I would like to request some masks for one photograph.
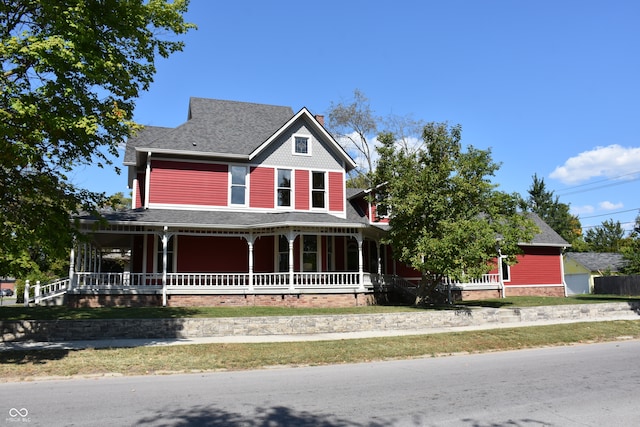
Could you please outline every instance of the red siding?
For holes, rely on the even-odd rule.
[[[179,236],[178,245],[177,272],[248,272],[248,244],[244,239],[237,237],[215,237],[187,236],[183,235]]]
[[[524,254],[518,256],[518,263],[510,267],[510,281],[505,282],[505,286],[524,285],[562,284],[562,276],[560,251],[558,248],[538,247],[523,247]]]
[[[295,209],[302,210],[309,210],[310,202],[310,194],[309,171],[305,170],[295,170]]]
[[[220,164],[209,164],[154,160],[152,164],[150,187],[150,203],[227,206],[228,197],[228,179],[227,166]]]
[[[329,172],[328,179],[329,177],[329,211],[343,211],[344,207],[345,197],[343,189],[344,189],[343,182],[344,184],[343,174],[338,172]]]
[[[274,208],[274,194],[275,188],[274,173],[274,169],[261,167],[252,167],[250,174],[250,207],[259,208]]]
[[[137,173],[137,179],[136,198],[134,202],[134,208],[138,208],[143,207],[144,200],[145,196],[144,194],[145,188],[145,173]]]
[[[274,272],[275,255],[274,252],[274,236],[262,236],[255,241],[254,248],[254,272]]]

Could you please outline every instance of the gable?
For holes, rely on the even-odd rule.
[[[338,154],[319,132],[306,120],[299,118],[286,128],[279,131],[277,136],[264,146],[251,161],[252,163],[274,165],[293,168],[343,170],[345,166],[344,159],[340,158]],[[295,153],[295,138],[303,138],[307,140],[308,148],[307,153]]]
[[[268,139],[259,147],[250,154],[249,159],[261,163],[272,156],[270,155],[280,150],[280,155],[284,155],[288,147],[291,154],[291,160],[303,163],[306,156],[307,164],[313,155],[312,163],[314,167],[317,167],[318,161],[324,161],[331,157],[339,168],[348,171],[356,167],[356,163],[306,108],[303,108],[273,135]],[[309,151],[308,155],[293,155],[294,150],[292,145],[287,146],[287,141],[293,142],[293,138],[297,135],[304,137],[309,136],[309,141],[312,145]],[[314,154],[316,150],[315,146],[323,151]],[[304,167],[310,165],[298,165]],[[297,161],[292,159],[297,157]],[[298,166],[293,163],[292,166]],[[323,155],[326,159],[322,159]]]

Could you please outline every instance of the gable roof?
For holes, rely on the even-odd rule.
[[[626,264],[626,262],[621,254],[615,253],[608,253],[586,252],[582,253],[578,252],[568,252],[566,254],[567,258],[571,259],[582,265],[591,272],[608,270],[614,272],[620,271]]]
[[[142,156],[138,157],[138,153],[144,154],[148,152],[208,157],[219,157],[240,160],[250,160],[258,154],[295,121],[303,117],[333,148],[345,161],[348,170],[356,166],[353,160],[306,108],[301,109],[295,116],[291,107],[191,97],[189,103],[188,118],[186,122],[175,128],[146,127],[128,140],[124,160],[124,165],[137,165]]]
[[[566,248],[572,246],[556,232],[544,221],[535,213],[525,213],[535,224],[538,227],[539,231],[534,237],[531,242],[523,243],[521,244],[525,246],[549,246]]]

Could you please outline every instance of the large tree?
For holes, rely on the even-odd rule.
[[[492,161],[490,150],[480,150],[470,146],[462,151],[460,126],[449,127],[446,123],[429,123],[423,129],[423,148],[409,151],[396,143],[396,136],[382,133],[378,138],[381,145],[378,149],[380,156],[375,174],[376,198],[381,210],[389,215],[390,227],[386,240],[394,249],[394,257],[423,273],[416,304],[428,302],[436,287],[446,277],[459,280],[484,274],[496,267],[493,262],[500,250],[512,264],[520,250],[518,244],[532,239],[536,228],[535,224],[518,210],[518,195],[499,192],[490,180],[500,166]]]
[[[534,174],[532,184],[528,191],[528,197],[521,200],[521,207],[525,210],[535,213],[570,244],[580,246],[579,240],[582,233],[581,224],[577,216],[570,214],[570,205],[559,202],[559,197],[555,195],[553,191],[547,189],[546,185],[543,178],[538,178],[537,174]]]
[[[585,232],[584,239],[590,251],[601,252],[619,252],[625,246],[625,231],[619,221],[614,221],[612,219],[603,221],[601,225],[589,229]]]
[[[93,163],[103,167],[111,165],[110,159],[134,128],[132,117],[136,99],[141,92],[148,89],[155,72],[155,60],[158,55],[165,57],[183,48],[183,43],[175,39],[175,35],[183,34],[194,26],[182,20],[189,0],[127,0],[0,0],[0,7],[0,163],[0,223],[0,275],[20,275],[49,258],[56,258],[70,246],[75,231],[70,215],[81,210],[94,210],[106,200],[106,196],[77,188],[66,175],[76,165]]]
[[[623,270],[624,274],[635,275],[640,275],[640,215],[638,215],[635,221],[635,225],[628,238],[628,243],[621,248],[622,254],[627,263]]]

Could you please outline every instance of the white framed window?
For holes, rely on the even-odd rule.
[[[318,262],[319,244],[317,235],[302,235],[302,272],[315,272],[319,271],[318,266]]]
[[[291,179],[292,175],[292,171],[288,169],[277,169],[277,206],[282,207],[290,207],[292,204],[292,183]]]
[[[176,258],[174,254],[176,253],[177,240],[177,236],[171,236],[167,243],[167,273],[172,273],[176,272]],[[159,273],[163,273],[163,245],[161,236],[156,235],[155,238],[156,242],[155,247],[154,272]]]
[[[240,205],[247,206],[247,166],[242,166],[232,165],[230,168],[230,205]]]
[[[289,241],[284,235],[280,235],[276,243],[277,245],[277,272],[285,272],[289,271]]]
[[[507,282],[510,281],[510,267],[508,263],[506,261],[505,257],[501,257],[500,259],[501,263],[500,268],[501,266],[501,271],[503,282]]]
[[[314,171],[312,174],[312,195],[311,193],[312,208],[321,209],[326,209],[326,176],[325,172],[318,172]]]
[[[292,140],[292,153],[296,155],[306,155],[311,156],[311,138],[307,135],[293,135]]]

